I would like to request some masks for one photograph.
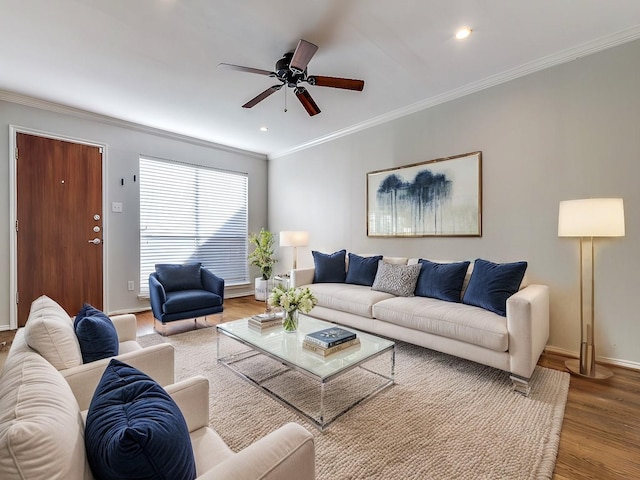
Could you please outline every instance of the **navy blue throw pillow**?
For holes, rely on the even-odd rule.
[[[343,249],[332,254],[326,254],[312,250],[315,268],[313,283],[344,283],[346,274],[345,262],[346,250]]]
[[[527,267],[527,262],[523,261],[511,263],[497,264],[481,259],[477,259],[467,288],[463,298],[463,303],[480,307],[506,317],[506,302],[508,298],[519,290],[522,281]]]
[[[150,479],[193,480],[196,476],[195,461],[187,424],[179,408],[167,392],[151,378],[129,365],[113,359],[107,367],[96,389],[88,411],[85,430],[85,447],[90,467],[96,479]]]
[[[415,296],[429,297],[451,302],[461,302],[461,293],[466,273],[470,262],[466,261],[453,263],[436,263],[428,260],[420,259],[421,269],[417,282],[415,292]]]
[[[155,269],[159,280],[166,292],[195,289],[202,289],[201,270],[201,263],[195,262],[196,263],[174,264],[156,264]]]
[[[349,253],[349,263],[345,283],[362,285],[367,286],[372,286],[375,279],[378,267],[378,262],[384,257],[381,255],[366,257],[362,257],[352,253]]]
[[[74,320],[74,328],[80,347],[83,360],[83,363],[88,363],[105,358],[116,356],[119,352],[119,341],[116,329],[109,317],[101,311],[88,304],[85,304]]]

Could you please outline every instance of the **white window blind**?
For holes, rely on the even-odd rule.
[[[225,280],[225,286],[229,286],[248,283],[249,274],[247,258],[248,250],[248,179],[245,174],[221,171],[204,167],[141,157],[139,168],[140,202],[140,294],[148,297],[148,277],[155,269],[155,263],[168,263],[201,262],[203,266]]]

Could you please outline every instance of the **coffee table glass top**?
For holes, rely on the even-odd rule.
[[[356,332],[361,343],[325,357],[302,348],[303,341],[306,334],[335,326],[334,324],[303,315],[299,315],[299,329],[294,333],[285,332],[281,326],[265,330],[261,332],[249,327],[246,319],[219,324],[216,328],[228,336],[234,337],[258,350],[281,359],[297,367],[322,380],[326,380],[361,363],[362,361],[377,355],[394,347],[395,342],[347,327],[342,327],[348,330]]]

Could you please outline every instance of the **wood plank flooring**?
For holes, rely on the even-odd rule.
[[[623,480],[640,479],[640,371],[608,365],[615,374],[612,378],[602,381],[595,381],[572,375],[561,435],[560,443],[553,480]],[[264,302],[255,301],[253,297],[225,299],[225,309],[223,313],[208,317],[208,323],[213,324],[242,318],[264,311]],[[558,354],[543,353],[538,365],[565,371],[564,362],[567,358]],[[154,319],[149,312],[137,315],[140,335],[153,332]],[[193,329],[193,320],[167,325],[168,334]],[[203,326],[202,319],[198,319],[198,325]]]

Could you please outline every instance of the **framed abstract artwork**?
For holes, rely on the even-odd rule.
[[[459,155],[437,159],[415,164],[367,173],[367,235],[371,237],[414,237],[437,236],[481,236],[482,178],[482,153],[478,151]]]

